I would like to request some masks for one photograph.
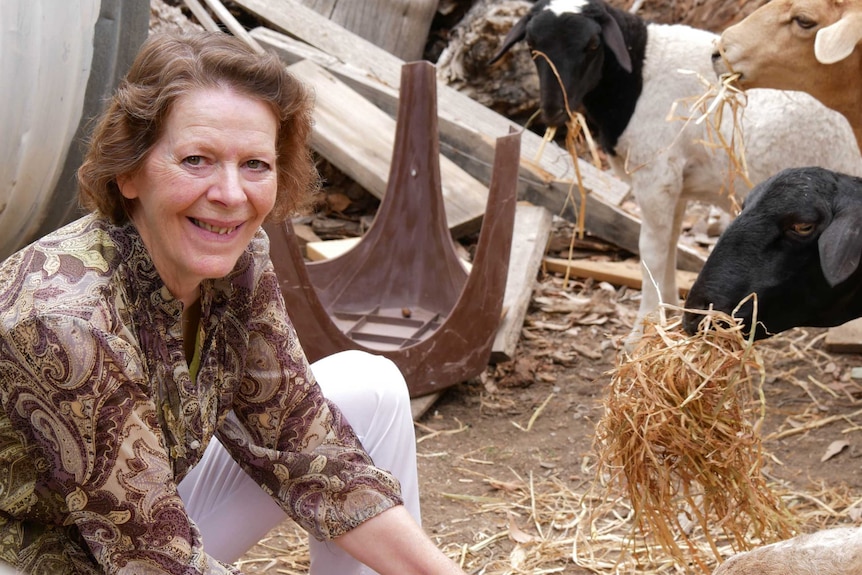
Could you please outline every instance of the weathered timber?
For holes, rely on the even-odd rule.
[[[243,6],[287,33],[322,51],[321,64],[342,80],[388,113],[393,114],[396,106],[401,61],[384,50],[354,35],[293,0],[236,0]],[[483,183],[489,182],[495,137],[520,126],[442,83],[438,87],[441,151]],[[571,158],[565,150],[552,143],[544,145],[541,137],[528,131],[523,131],[521,148],[519,197],[576,222],[580,198],[577,188],[572,189],[576,174]],[[619,207],[629,188],[610,173],[604,172],[578,159],[578,165],[586,191],[585,227],[593,234],[634,253],[638,253],[639,219]],[[283,57],[293,50],[291,43],[279,41],[277,32],[257,28],[251,34],[268,48],[279,50]],[[678,246],[678,264],[681,269],[700,270],[704,257],[688,246]]]
[[[386,192],[394,143],[396,124],[392,118],[350,88],[325,69],[307,59],[287,67],[292,72],[315,90],[314,126],[311,145],[337,167],[378,198],[382,198]],[[462,168],[441,154],[440,161],[440,176],[448,225],[454,236],[459,237],[478,231],[486,208],[487,187],[469,174]]]
[[[625,286],[640,290],[642,286],[642,269],[638,262],[631,260],[608,262],[610,261],[597,261],[586,259],[575,259],[569,260],[561,258],[545,257],[542,262],[546,270],[581,278],[590,278],[620,286]],[[695,280],[697,273],[677,269],[677,281],[680,296],[685,297]]]
[[[516,207],[515,225],[503,305],[505,313],[498,328],[491,352],[490,362],[497,363],[512,360],[523,325],[551,230],[552,216],[545,207],[520,204]]]
[[[335,23],[406,61],[421,59],[431,25],[439,0],[298,0],[304,5],[316,11]]]
[[[835,353],[862,353],[862,318],[858,318],[850,321],[842,325],[830,328],[827,332],[824,342],[824,347],[827,351]]]

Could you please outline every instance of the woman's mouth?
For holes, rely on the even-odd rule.
[[[225,227],[221,227],[215,226],[205,222],[192,218],[190,218],[193,224],[200,228],[210,232],[222,235],[228,234],[236,230],[238,226]]]

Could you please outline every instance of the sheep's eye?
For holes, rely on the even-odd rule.
[[[792,18],[792,22],[804,30],[808,30],[814,28],[818,23],[804,16],[796,16]]]
[[[815,226],[813,223],[805,222],[799,222],[792,224],[791,228],[793,232],[803,237],[811,235],[815,231]]]
[[[589,51],[593,51],[597,50],[600,46],[600,41],[598,37],[597,36],[593,36],[590,40],[587,47]]]

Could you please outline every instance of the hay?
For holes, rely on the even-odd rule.
[[[699,142],[710,149],[723,151],[728,158],[729,166],[724,192],[733,200],[736,178],[740,177],[749,188],[753,187],[749,174],[745,151],[742,119],[747,102],[747,95],[737,84],[739,73],[724,73],[715,81],[707,79],[695,72],[687,70],[678,70],[683,74],[695,74],[704,88],[704,93],[700,96],[683,98],[674,102],[667,117],[668,121],[682,120],[686,123],[706,124],[706,139]],[[725,120],[726,109],[730,115],[731,128],[727,138],[721,128]],[[690,111],[686,114],[677,114],[680,107],[685,107]]]
[[[605,405],[605,413],[597,428],[598,475],[607,491],[600,501],[614,501],[613,493],[621,492],[634,513],[633,524],[643,539],[656,542],[679,565],[695,565],[707,573],[708,554],[720,561],[725,541],[736,551],[750,549],[754,542],[765,543],[785,538],[794,533],[794,522],[781,501],[769,488],[761,472],[764,460],[757,424],[751,422],[758,414],[755,393],[761,397],[760,409],[764,408],[760,391],[765,375],[761,362],[736,319],[711,311],[703,322],[706,329],[695,336],[684,335],[678,321],[666,327],[647,321],[643,338],[631,356],[623,356],[614,372]],[[752,374],[760,375],[757,384],[752,379]],[[693,534],[701,535],[699,544]]]

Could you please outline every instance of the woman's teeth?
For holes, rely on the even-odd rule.
[[[199,227],[208,231],[222,235],[232,232],[236,229],[236,226],[230,227],[219,227],[213,226],[205,222],[194,219],[191,220]]]

